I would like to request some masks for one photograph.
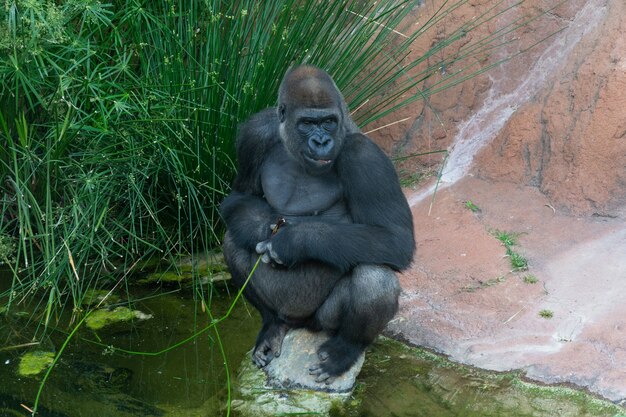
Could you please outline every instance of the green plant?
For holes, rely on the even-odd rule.
[[[514,233],[498,230],[497,229],[492,232],[495,237],[507,248],[517,245],[518,241],[519,233]]]
[[[3,221],[0,232],[17,244],[10,265],[14,272],[11,290],[0,295],[10,303],[35,297],[46,307],[45,322],[69,300],[73,311],[80,315],[86,290],[124,282],[141,259],[156,256],[166,259],[218,245],[223,232],[217,209],[235,173],[234,144],[237,123],[259,109],[273,105],[279,81],[291,63],[310,62],[329,70],[349,101],[357,122],[363,126],[401,107],[459,83],[500,63],[482,65],[484,56],[516,39],[512,32],[536,18],[520,18],[489,35],[472,40],[467,34],[513,8],[499,0],[483,15],[449,28],[447,36],[413,62],[405,59],[416,38],[444,21],[448,15],[467,1],[446,2],[409,34],[397,30],[419,0],[395,0],[383,2],[295,0],[259,1],[179,0],[96,2],[92,0],[53,1],[6,1],[0,10],[0,208]]]
[[[494,286],[507,280],[504,276],[498,276],[498,277],[487,280],[486,281],[478,280],[478,283],[476,284],[469,285],[462,287],[462,291],[468,292],[472,293],[479,289],[482,289]]]
[[[0,265],[6,264],[11,266],[15,261],[15,257],[16,245],[11,237],[0,233]]]
[[[524,271],[528,269],[528,260],[522,255],[512,249],[513,246],[517,245],[518,239],[520,233],[514,233],[502,231],[497,229],[492,231],[492,234],[505,246],[506,252],[506,256],[510,258],[511,265],[514,271]]]
[[[398,169],[398,176],[402,187],[407,188],[414,187],[425,179],[433,174],[425,171],[417,170]]]
[[[554,314],[553,311],[545,309],[543,309],[539,312],[539,316],[543,318],[548,319],[552,318]]]
[[[527,275],[526,274],[523,278],[523,282],[529,284],[534,284],[538,282],[538,281],[537,277],[531,274]]]
[[[515,271],[524,271],[528,269],[528,262],[526,258],[522,255],[509,249],[507,253],[510,259],[511,265]]]
[[[466,208],[474,213],[480,212],[481,210],[479,207],[470,200],[469,200],[465,202],[465,206]]]

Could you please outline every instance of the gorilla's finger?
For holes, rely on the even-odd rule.
[[[275,250],[271,247],[271,242],[268,247],[270,256],[275,263],[283,265],[283,261],[280,259]]]
[[[266,253],[270,244],[269,240],[265,240],[265,241],[258,242],[255,248],[257,254],[262,254]]]
[[[261,368],[265,366],[266,364],[265,360],[263,358],[261,353],[257,350],[255,350],[252,355],[252,360],[255,364],[257,367]]]
[[[282,347],[283,338],[278,338],[273,342],[272,346],[272,350],[274,357],[279,357],[281,353]]]
[[[255,354],[252,355],[252,360],[255,365],[260,368],[264,367],[264,365],[261,358],[257,357],[257,355]]]
[[[266,252],[261,254],[261,261],[266,264],[269,264],[271,261],[270,255]]]

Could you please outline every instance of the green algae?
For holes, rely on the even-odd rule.
[[[98,330],[115,323],[126,322],[135,319],[145,320],[151,318],[152,316],[137,310],[132,310],[127,307],[121,306],[112,310],[106,309],[101,309],[95,310],[84,320],[87,327],[93,330]]]
[[[204,254],[198,254],[182,258],[172,264],[165,265],[164,270],[158,270],[145,274],[142,278],[137,281],[141,284],[149,284],[158,283],[167,284],[191,282],[195,277],[202,283],[206,283],[229,280],[230,276],[222,252],[209,252]]]
[[[349,393],[332,393],[302,389],[288,390],[271,388],[266,385],[266,373],[254,365],[247,354],[240,366],[235,387],[234,399],[231,403],[232,408],[237,416],[248,417],[271,417],[281,415],[311,415],[326,416],[330,414],[331,410],[344,409],[343,403],[350,400],[351,396]]]
[[[50,400],[42,404],[52,411],[40,413],[42,417],[76,417],[90,415],[97,409],[100,416],[128,417],[132,416],[189,417],[223,416],[228,415],[242,417],[247,406],[240,393],[239,383],[230,390],[224,368],[230,369],[231,382],[240,361],[257,371],[247,354],[261,325],[259,315],[243,302],[233,310],[230,317],[218,326],[226,357],[219,355],[216,333],[212,331],[188,343],[159,356],[111,355],[103,344],[144,352],[154,352],[185,338],[207,324],[206,317],[197,315],[199,309],[185,290],[154,297],[155,289],[135,285],[133,308],[154,314],[154,319],[129,331],[116,331],[131,328],[128,322],[98,332],[99,345],[86,340],[95,338],[88,333],[72,341],[56,366],[44,391]],[[495,373],[457,364],[428,350],[410,347],[394,340],[381,337],[369,348],[354,393],[320,411],[305,412],[301,407],[281,415],[321,415],[349,417],[399,417],[418,416],[441,417],[626,417],[624,409],[580,391],[560,386],[543,386],[528,382],[521,372]],[[19,350],[13,349],[3,356],[12,361],[0,369],[0,411],[7,404],[32,403],[32,378],[15,378],[17,366],[12,366]],[[25,332],[33,324],[9,314],[0,316],[0,337],[15,344],[32,338]],[[249,399],[264,404],[293,402],[300,395],[309,403],[308,393],[296,394],[292,391],[262,388],[248,391]],[[219,283],[213,289],[213,297],[207,305],[215,318],[221,317],[230,307],[233,290]],[[52,332],[50,346],[60,346],[67,336],[62,332]],[[263,381],[264,373],[257,373],[257,385]],[[227,398],[235,397],[230,408]],[[3,403],[2,394],[9,402]],[[20,337],[12,341],[9,337]]]
[[[32,376],[37,375],[45,370],[53,363],[55,355],[53,352],[43,351],[32,351],[26,353],[21,357],[17,371],[20,376]]]
[[[331,416],[374,416],[381,417],[407,415],[407,410],[420,410],[421,415],[444,417],[462,415],[466,417],[554,417],[612,417],[624,414],[624,409],[608,401],[599,399],[586,392],[561,386],[548,386],[535,384],[525,380],[522,372],[517,371],[498,373],[455,363],[442,356],[423,349],[407,346],[397,341],[380,336],[368,353],[359,379],[366,389],[356,390],[354,395],[361,403],[354,408],[348,400],[344,408],[334,410]]]
[[[122,301],[120,297],[112,293],[108,290],[101,290],[90,288],[85,291],[82,301],[82,306],[91,306],[100,304],[107,305],[116,304]]]
[[[188,273],[172,271],[165,271],[161,272],[155,272],[147,274],[141,279],[137,282],[141,284],[162,283],[180,283],[192,280],[192,274]]]

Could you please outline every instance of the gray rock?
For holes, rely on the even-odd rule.
[[[328,335],[322,332],[314,333],[304,329],[292,329],[287,334],[283,342],[281,355],[270,362],[264,369],[268,378],[268,384],[274,388],[285,389],[308,389],[317,391],[336,392],[340,393],[349,392],[353,389],[357,375],[360,371],[364,361],[364,354],[362,354],[353,367],[330,384],[316,382],[313,376],[309,374],[309,368],[318,362],[317,353],[318,347],[328,339]]]
[[[317,383],[308,372],[309,367],[317,361],[316,349],[329,337],[323,333],[312,333],[302,328],[288,331],[283,344],[281,356],[275,359],[262,370],[254,366],[248,354],[243,360],[238,373],[235,394],[231,405],[238,415],[249,417],[262,417],[266,416],[310,414],[328,416],[332,407],[341,408],[350,398],[355,381],[364,361],[364,355],[361,356],[353,368],[337,379],[331,384]]]

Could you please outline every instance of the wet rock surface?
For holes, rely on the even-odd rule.
[[[352,368],[329,384],[322,382],[316,382],[313,376],[309,374],[309,368],[318,362],[317,351],[321,344],[328,340],[328,336],[324,333],[313,333],[303,329],[292,329],[287,334],[283,343],[281,355],[270,362],[264,369],[268,378],[268,384],[276,388],[289,389],[307,389],[321,391],[342,393],[351,391],[354,386],[356,378],[362,367],[365,355],[363,354]]]
[[[415,204],[413,208],[417,240],[417,256],[413,267],[401,276],[403,291],[399,315],[390,323],[389,331],[393,336],[450,356],[453,360],[487,369],[500,371],[520,369],[531,379],[547,383],[564,383],[582,387],[622,405],[626,404],[626,306],[622,296],[626,291],[626,263],[622,254],[626,253],[626,218],[574,217],[553,209],[548,198],[535,188],[469,178],[438,192],[435,204],[430,209],[430,198]],[[492,233],[496,229],[518,233],[517,249],[528,261],[528,271],[513,271],[505,249]],[[480,207],[480,213],[474,213],[465,207],[468,199]],[[550,318],[542,317],[542,310],[552,313]]]
[[[231,405],[238,415],[260,417],[264,416],[312,414],[317,415],[328,415],[332,407],[338,407],[349,398],[355,383],[356,377],[360,371],[364,360],[364,354],[349,371],[329,384],[317,383],[308,371],[309,367],[317,362],[317,348],[329,337],[323,333],[313,333],[303,329],[292,329],[287,334],[283,342],[281,354],[278,358],[274,358],[264,369],[258,369],[252,362],[248,354],[240,366],[237,382],[236,398]]]

